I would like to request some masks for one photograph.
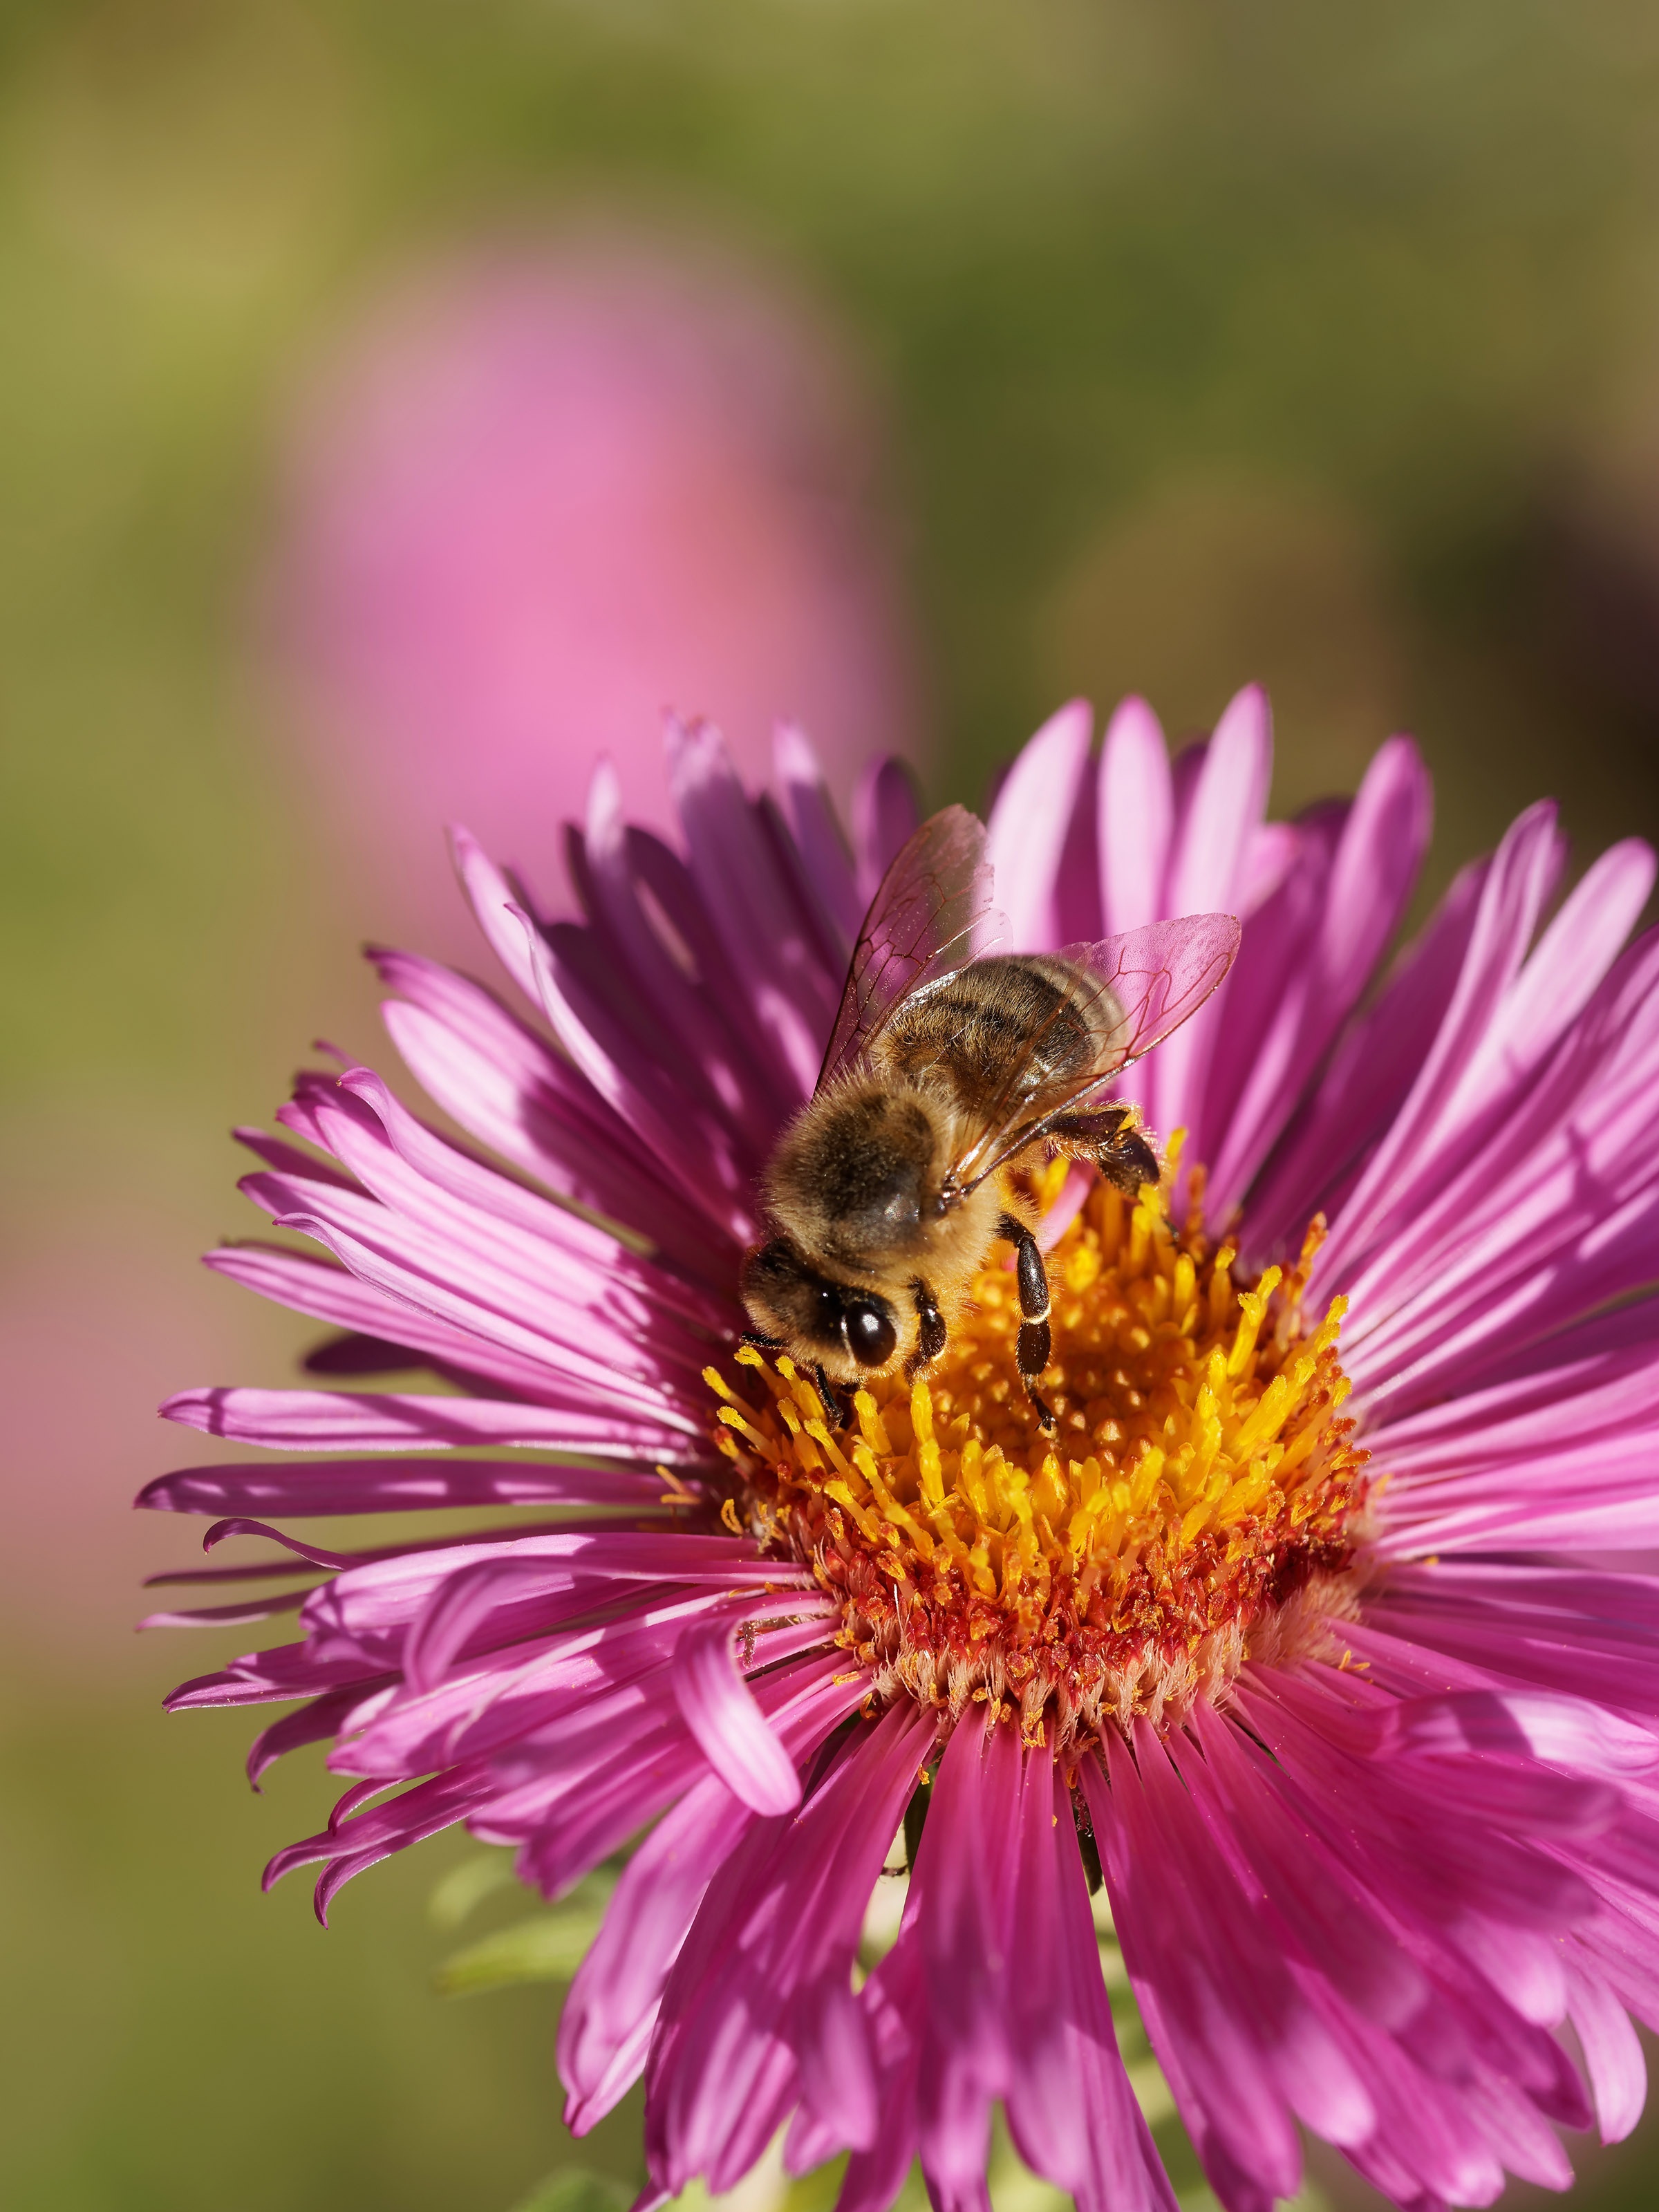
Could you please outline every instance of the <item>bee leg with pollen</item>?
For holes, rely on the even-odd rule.
[[[1133,1198],[1143,1183],[1159,1181],[1158,1155],[1136,1126],[1133,1110],[1115,1106],[1093,1112],[1066,1115],[1048,1125],[1048,1137],[1061,1154],[1094,1164],[1103,1180]]]
[[[905,1364],[906,1380],[914,1379],[916,1373],[935,1361],[945,1350],[948,1334],[944,1316],[929,1286],[919,1277],[910,1285],[919,1326],[916,1349]]]
[[[1036,1386],[1049,1361],[1052,1346],[1049,1291],[1042,1254],[1031,1229],[1007,1212],[1000,1217],[997,1233],[1015,1246],[1022,1324],[1018,1337],[1016,1358],[1021,1382],[1044,1430],[1052,1431],[1055,1425],[1054,1415]]]

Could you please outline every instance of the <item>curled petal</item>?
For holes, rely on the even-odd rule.
[[[740,1801],[764,1816],[791,1812],[800,1802],[801,1785],[794,1767],[744,1683],[735,1658],[735,1626],[724,1620],[693,1627],[680,1639],[674,1657],[674,1691],[683,1717],[717,1774]]]

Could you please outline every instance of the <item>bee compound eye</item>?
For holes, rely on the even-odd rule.
[[[872,1369],[883,1366],[892,1358],[896,1347],[896,1331],[886,1313],[872,1301],[859,1300],[845,1308],[844,1324],[849,1352],[863,1365]]]

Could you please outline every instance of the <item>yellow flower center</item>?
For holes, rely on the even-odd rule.
[[[1364,1453],[1353,1446],[1337,1342],[1345,1300],[1305,1327],[1300,1294],[1323,1227],[1316,1223],[1295,1269],[1269,1268],[1251,1288],[1235,1281],[1235,1250],[1208,1244],[1197,1211],[1177,1232],[1156,1185],[1130,1200],[1101,1183],[1049,1255],[1055,1357],[1041,1380],[1058,1425],[1045,1436],[1019,1384],[1014,1354],[1020,1316],[1014,1273],[994,1258],[982,1268],[944,1353],[922,1380],[878,1375],[855,1396],[856,1425],[833,1431],[813,1385],[783,1356],[738,1352],[754,1382],[741,1392],[711,1369],[707,1377],[721,1399],[717,1439],[738,1478],[726,1517],[807,1562],[842,1607],[842,1638],[870,1671],[879,1702],[904,1693],[956,1719],[974,1702],[1018,1713],[1029,1738],[1051,1728],[1061,1748],[1145,1715],[1158,1726],[1176,1723],[1198,1697],[1219,1698],[1246,1659],[1316,1647],[1352,1601],[1346,1587],[1365,1488]],[[1040,1177],[1039,1200],[1054,1197],[1066,1165]]]

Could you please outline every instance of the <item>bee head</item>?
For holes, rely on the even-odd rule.
[[[853,1380],[860,1371],[886,1366],[897,1350],[897,1332],[890,1303],[877,1293],[836,1281],[811,1268],[786,1238],[779,1237],[756,1249],[746,1260],[740,1285],[744,1304],[757,1328],[787,1346],[793,1353],[823,1366],[837,1380]]]

